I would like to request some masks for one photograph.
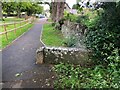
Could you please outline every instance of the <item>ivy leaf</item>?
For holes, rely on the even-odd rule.
[[[15,76],[18,77],[22,75],[23,74],[17,73],[16,72]]]

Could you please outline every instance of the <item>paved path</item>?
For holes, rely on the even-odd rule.
[[[45,21],[43,20],[37,20],[32,28],[21,37],[18,39],[12,44],[8,47],[3,50],[2,53],[2,75],[3,87],[14,88],[29,88],[48,87],[52,87],[51,83],[53,83],[54,75],[53,77],[53,72],[51,72],[51,67],[53,66],[43,64],[41,65],[35,65],[35,56],[37,48],[38,48],[43,45],[42,44],[40,41],[40,37],[42,28],[42,23]]]

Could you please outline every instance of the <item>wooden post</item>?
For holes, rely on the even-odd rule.
[[[14,21],[14,32],[16,36],[16,23]]]
[[[28,20],[27,18],[26,23],[27,25]]]
[[[34,17],[31,17],[31,25],[34,21]]]
[[[27,23],[29,23],[29,19],[27,19]]]
[[[32,17],[31,21],[32,19],[32,24],[34,22],[34,18]]]
[[[4,29],[6,37],[6,40],[8,40],[7,31],[5,23],[4,24]]]
[[[21,20],[20,22],[20,27],[21,27]],[[21,28],[20,28],[20,32],[22,32],[21,29]]]
[[[29,24],[31,24],[31,17],[29,20]]]

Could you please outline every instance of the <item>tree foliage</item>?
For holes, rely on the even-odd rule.
[[[72,8],[73,9],[79,9],[80,7],[81,6],[77,3],[78,4],[74,4]]]
[[[2,9],[2,2],[0,2],[0,19],[3,20]]]
[[[120,2],[110,2],[112,3],[108,2],[109,3],[105,2],[107,3],[103,3],[102,7],[104,11],[100,16],[99,22],[98,20],[96,23],[97,24],[92,27],[88,29],[90,30],[88,31],[86,41],[87,47],[93,51],[93,57],[97,59],[99,61],[103,63],[103,62],[108,63],[112,62],[110,61],[109,61],[108,57],[111,56],[113,51],[117,49],[119,52],[119,56],[120,54],[120,30],[119,32],[120,28]]]
[[[11,12],[12,13],[13,13],[15,9],[15,5],[14,2],[3,2],[2,5],[4,13],[5,11],[9,16]]]
[[[42,13],[43,9],[44,8],[36,3],[28,2],[4,2],[2,3],[3,9],[3,11],[7,13],[7,15],[9,15],[14,12],[16,12],[20,18],[20,13],[23,12],[27,12],[28,15],[31,15],[37,13]]]

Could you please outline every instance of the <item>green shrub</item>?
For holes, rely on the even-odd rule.
[[[72,22],[76,22],[77,18],[77,15],[72,14],[70,13],[66,13],[68,14],[64,15],[64,19],[67,20],[71,21]]]
[[[120,6],[120,2],[114,2],[110,3],[105,2],[107,3],[103,3],[102,8],[105,11],[98,15],[101,15],[93,19],[89,18],[91,19],[86,20],[80,17],[80,21],[81,20],[83,24],[87,25],[89,30],[87,31],[86,36],[86,41],[85,39],[86,46],[88,49],[92,51],[92,60],[95,60],[95,63],[96,65],[90,68],[81,67],[68,64],[63,64],[63,63],[56,65],[55,66],[54,70],[55,70],[57,75],[57,79],[55,83],[55,88],[65,88],[69,89],[88,88],[120,88],[120,30],[120,12],[119,14]],[[72,42],[73,41],[69,40],[70,41]],[[79,23],[79,20],[78,21]]]
[[[63,44],[68,47],[75,47],[76,45],[77,40],[75,36],[71,36],[69,37],[68,37],[63,40]]]
[[[98,65],[94,67],[88,68],[84,68],[79,66],[75,66],[70,64],[66,64],[60,63],[62,64],[55,65],[54,70],[56,72],[57,76],[57,78],[54,84],[54,87],[57,88],[71,89],[90,88],[120,88],[120,81],[119,83],[120,77],[120,68],[117,69],[119,70],[114,70],[114,64],[111,65],[107,68],[103,67],[102,65]]]
[[[52,23],[52,26],[55,26],[55,23]]]
[[[88,16],[83,16],[85,15],[81,16],[78,16],[76,20],[77,23],[80,23],[84,21],[82,20],[88,20]]]
[[[86,44],[87,48],[91,50],[92,52],[93,50],[93,56],[94,60],[97,60],[99,64],[100,63],[104,63],[109,64],[111,61],[108,60],[108,57],[112,55],[112,52],[116,49],[118,49],[119,54],[118,55],[119,57],[120,53],[120,30],[119,32],[120,28],[120,22],[119,24],[120,19],[117,17],[120,17],[120,14],[118,13],[120,8],[120,2],[117,3],[113,2],[111,3],[107,3],[103,4],[103,7],[104,11],[97,22],[95,22],[97,23],[91,26],[93,27],[89,26],[91,27],[88,26],[89,30],[86,35]]]
[[[55,29],[60,30],[60,24],[59,23],[55,23],[55,27],[54,25]]]

